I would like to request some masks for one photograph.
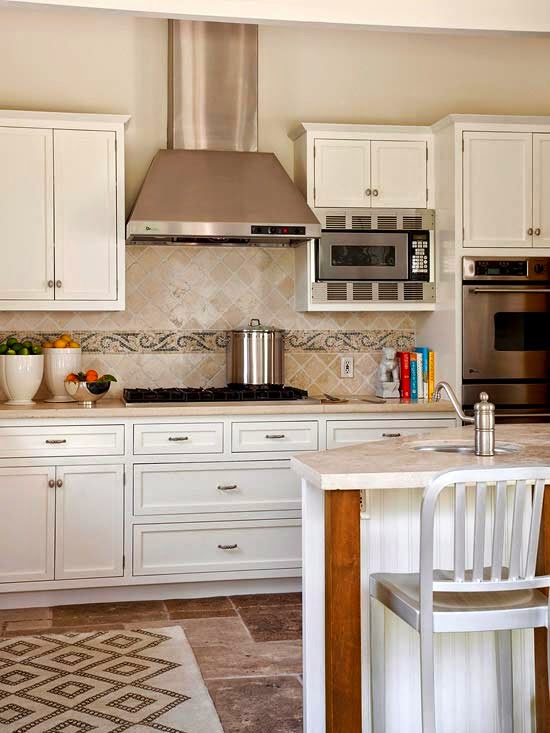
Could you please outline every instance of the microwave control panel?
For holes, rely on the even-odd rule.
[[[410,240],[409,253],[409,280],[416,281],[429,281],[430,270],[429,238],[427,233],[417,233],[413,232]]]

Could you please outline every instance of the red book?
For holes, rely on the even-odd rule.
[[[397,356],[399,360],[400,374],[400,390],[401,398],[406,399],[411,399],[410,359],[410,352],[398,352]]]

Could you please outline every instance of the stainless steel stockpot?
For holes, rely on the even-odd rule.
[[[227,346],[227,356],[226,373],[228,385],[284,385],[284,347],[283,330],[264,326],[260,323],[260,319],[252,318],[247,327],[230,331]]]

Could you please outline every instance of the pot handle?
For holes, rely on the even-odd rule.
[[[250,327],[258,326],[258,328],[261,324],[261,323],[260,319],[256,318],[251,318],[249,324]]]

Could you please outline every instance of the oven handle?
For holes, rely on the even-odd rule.
[[[529,294],[546,293],[550,293],[550,288],[501,288],[487,287],[483,288],[477,287],[475,288],[470,288],[470,292],[475,294],[480,293],[524,293]]]

